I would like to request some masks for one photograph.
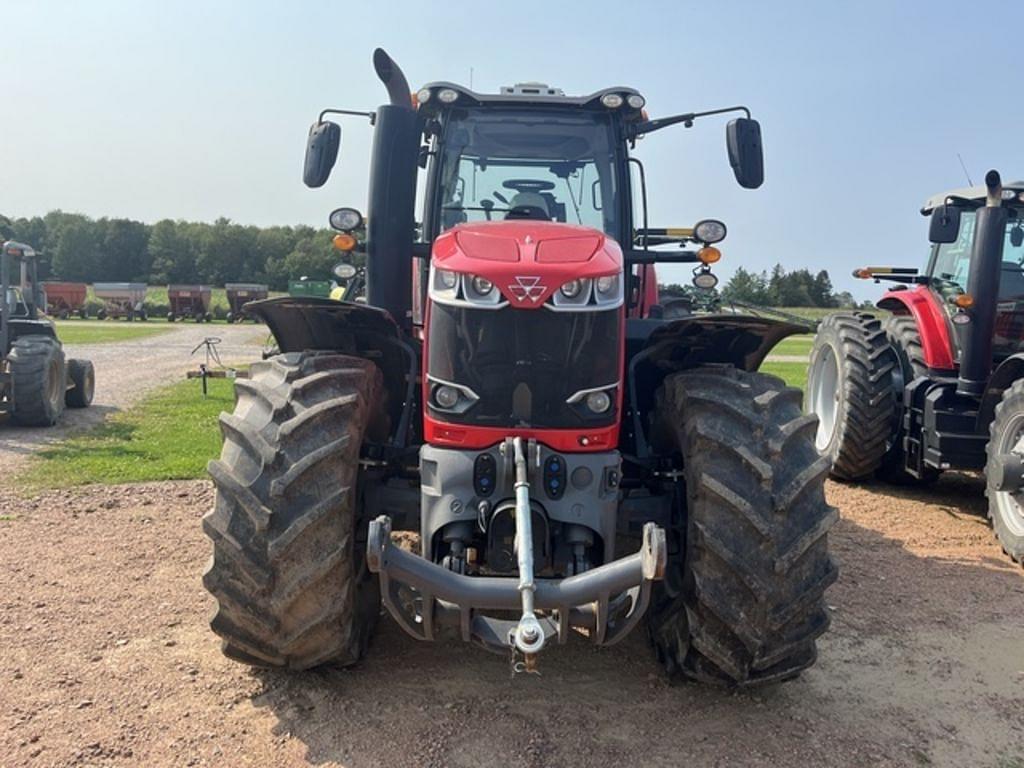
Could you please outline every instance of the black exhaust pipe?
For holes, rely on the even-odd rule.
[[[411,330],[412,274],[412,254],[415,232],[415,197],[419,150],[422,131],[418,114],[413,108],[408,83],[400,67],[379,47],[373,56],[375,70],[388,91],[390,103],[379,107],[376,112],[368,197],[366,283],[367,301],[370,305],[385,309],[404,330]]]
[[[986,206],[976,211],[975,233],[967,283],[967,293],[975,300],[970,310],[971,321],[961,328],[961,359],[957,387],[958,394],[976,397],[983,395],[991,374],[994,331],[1000,283],[1003,249],[1008,212],[1002,205],[1002,187],[999,173],[991,169],[985,177],[987,195]]]

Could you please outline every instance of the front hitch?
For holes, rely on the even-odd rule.
[[[636,553],[564,579],[535,579],[520,572],[519,579],[461,575],[398,547],[391,542],[391,520],[385,515],[370,522],[366,554],[369,571],[379,575],[383,603],[402,628],[417,639],[431,641],[452,638],[475,643],[493,652],[505,654],[519,650],[527,654],[527,667],[531,665],[533,655],[555,636],[561,645],[567,641],[571,629],[587,636],[596,644],[609,645],[620,641],[639,621],[647,607],[652,583],[664,577],[667,554],[665,531],[652,522],[644,525],[641,547]],[[484,612],[514,612],[520,614],[520,620],[492,617]],[[526,544],[519,549],[532,551],[532,538],[520,536],[522,529],[517,529],[517,541]],[[518,643],[521,639],[532,650],[527,651]],[[523,588],[527,581],[532,582],[532,588]],[[530,636],[531,628],[539,634]]]

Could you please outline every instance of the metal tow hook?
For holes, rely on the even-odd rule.
[[[521,436],[513,439],[515,475],[515,520],[516,524],[515,547],[517,555],[519,578],[518,588],[521,596],[522,615],[518,624],[512,633],[512,646],[524,655],[524,671],[535,671],[536,663],[535,654],[542,649],[546,639],[543,630],[534,613],[534,594],[535,590],[534,573],[532,525],[526,457]]]

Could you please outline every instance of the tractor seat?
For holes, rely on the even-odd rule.
[[[999,298],[1003,300],[1018,299],[1024,298],[1024,269],[1020,264],[1010,261],[1002,261],[1001,270],[999,292]]]
[[[548,201],[542,194],[535,192],[517,192],[508,203],[509,211],[505,214],[505,219],[522,219],[551,220],[551,213],[548,206]]]

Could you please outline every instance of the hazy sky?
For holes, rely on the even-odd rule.
[[[577,95],[612,85],[631,85],[646,95],[651,116],[744,103],[763,124],[767,181],[759,191],[741,190],[731,178],[724,147],[724,121],[712,119],[650,135],[638,147],[649,176],[652,226],[685,226],[702,217],[722,217],[730,228],[720,272],[726,278],[735,266],[829,269],[838,288],[853,288],[864,298],[881,290],[847,277],[854,266],[888,263],[919,265],[926,253],[926,222],[917,210],[927,195],[965,183],[956,153],[960,152],[976,184],[991,166],[1010,178],[1024,177],[1024,4],[1019,0],[968,2],[551,2],[193,2],[0,0],[4,44],[0,48],[0,214],[27,217],[57,208],[98,216],[211,220],[222,215],[245,224],[324,224],[332,206],[365,204],[370,127],[360,119],[345,120],[340,164],[324,189],[306,190],[300,179],[305,133],[321,107],[371,108],[385,100],[369,61],[374,46],[384,46],[404,69],[413,87],[434,79],[468,82],[472,66],[474,89],[488,92],[514,82],[539,79]],[[664,276],[682,280],[684,267]]]

